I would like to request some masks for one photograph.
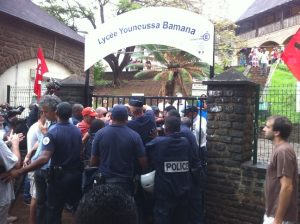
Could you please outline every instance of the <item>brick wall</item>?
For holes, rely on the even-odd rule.
[[[20,62],[36,58],[37,51],[38,47],[42,47],[46,59],[49,58],[63,65],[72,73],[80,75],[84,75],[84,44],[70,39],[54,33],[47,30],[8,16],[1,14],[0,19],[0,75],[12,66]]]
[[[205,82],[208,86],[208,96],[207,100],[208,110],[207,136],[208,160],[208,171],[207,184],[205,192],[205,199],[206,219],[208,224],[220,224],[218,223],[233,224],[239,223],[248,224],[257,224],[262,222],[264,211],[264,186],[266,171],[266,165],[252,165],[251,159],[252,153],[254,109],[255,101],[255,84],[241,74],[228,74],[223,74],[212,80]]]

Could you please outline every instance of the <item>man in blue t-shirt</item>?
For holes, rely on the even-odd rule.
[[[138,133],[141,137],[144,145],[149,142],[157,136],[157,131],[155,119],[155,115],[151,107],[146,105],[145,106],[146,111],[144,111],[143,99],[134,97],[129,100],[130,111],[133,117],[132,120],[127,123],[127,126]],[[138,180],[141,172],[136,165],[135,172],[135,181],[136,179],[135,186],[136,184],[135,191],[135,196],[134,194],[135,199],[138,209],[139,223],[142,224],[144,223],[148,216],[152,215],[152,210],[151,203],[152,199],[146,195],[144,193],[142,189]]]
[[[133,182],[135,161],[137,160],[142,169],[146,168],[147,161],[144,146],[140,136],[134,131],[127,127],[126,123],[128,118],[128,113],[126,107],[122,105],[116,105],[112,110],[112,124],[100,130],[96,133],[92,147],[92,154],[90,164],[92,166],[99,166],[99,171],[101,174],[101,184],[114,184],[118,185],[131,195],[133,194]]]
[[[138,133],[141,137],[144,144],[145,144],[150,141],[155,137],[156,137],[157,132],[156,128],[155,117],[154,112],[153,112],[151,107],[149,106],[148,105],[144,114],[143,102],[141,100],[132,98],[129,103],[132,116],[133,114],[133,119],[128,122],[127,126]]]

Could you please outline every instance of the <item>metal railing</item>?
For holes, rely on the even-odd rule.
[[[292,86],[270,86],[265,89],[260,91],[257,119],[257,131],[256,129],[257,137],[257,145],[254,144],[253,162],[256,163],[256,161],[260,163],[267,163],[272,152],[273,148],[272,142],[266,139],[262,130],[268,117],[272,115],[278,115],[285,116],[291,121],[293,125],[293,129],[289,139],[289,141],[293,146],[297,156],[298,162],[300,165],[300,84],[297,88],[297,84]]]
[[[152,106],[152,105],[159,106],[161,105],[162,109],[169,105],[172,105],[179,109],[180,101],[184,100],[185,104],[184,102],[183,108],[185,108],[189,105],[198,105],[200,100],[204,99],[205,98],[195,97],[169,97],[147,96],[122,96],[102,95],[92,95],[92,103],[94,108],[101,106],[107,108],[111,108],[116,104],[128,104],[131,97],[139,97],[143,99],[145,104]]]
[[[33,87],[25,86],[16,87],[8,85],[7,87],[6,102],[10,105],[15,107],[21,105],[26,108],[25,109],[21,115],[18,115],[18,117],[23,118],[27,117],[29,113],[29,105],[33,102],[35,94],[34,93]],[[42,88],[42,93],[46,91],[46,88]]]

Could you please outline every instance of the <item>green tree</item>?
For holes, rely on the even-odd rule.
[[[245,46],[245,42],[235,35],[235,31],[237,27],[237,25],[233,22],[229,20],[225,19],[221,20],[218,20],[213,22],[215,27],[215,54],[218,58],[219,64],[220,62],[223,69],[224,69],[231,66],[234,57],[237,51],[237,49],[240,49]]]
[[[48,0],[46,1],[41,1],[37,2],[40,6],[44,8],[47,12],[51,14],[64,23],[69,26],[75,31],[79,31],[76,25],[76,19],[87,19],[95,30],[97,28],[95,12],[98,12],[100,17],[101,23],[105,23],[105,12],[104,8],[111,0],[94,0],[86,1],[83,3],[77,0]],[[134,50],[134,46],[129,46],[124,50],[120,49],[116,54],[111,54],[105,57],[104,59],[109,65],[112,70],[113,74],[113,79],[112,86],[120,86],[120,82],[119,78],[125,66],[129,63],[131,54]],[[119,7],[117,11],[118,15],[125,12],[138,8],[138,4],[130,1],[121,0],[118,5]],[[123,58],[120,57],[123,51],[125,52]]]
[[[153,76],[155,81],[159,81],[161,84],[161,88],[158,95],[163,96],[171,96],[175,95],[176,91],[180,91],[185,96],[189,95],[184,83],[188,82],[192,82],[193,77],[202,78],[208,76],[201,67],[202,65],[199,61],[199,59],[186,52],[180,50],[165,46],[159,45],[146,45],[142,47],[146,49],[150,53],[146,57],[142,55],[136,57],[148,60],[152,58],[159,64],[154,67],[153,65],[150,66],[146,64],[146,69],[140,71],[135,74],[135,78],[143,77],[149,74]],[[127,66],[129,68],[144,67],[144,64],[139,64],[133,63]]]

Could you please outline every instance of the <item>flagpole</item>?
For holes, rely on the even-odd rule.
[[[215,62],[215,26],[213,29],[214,32],[213,37],[213,65],[210,66],[210,78],[211,80],[214,76]]]
[[[90,103],[89,100],[90,92],[89,83],[90,69],[87,69],[85,73],[86,74],[85,79],[85,83],[84,98],[84,105],[85,107],[90,106],[89,103]]]

